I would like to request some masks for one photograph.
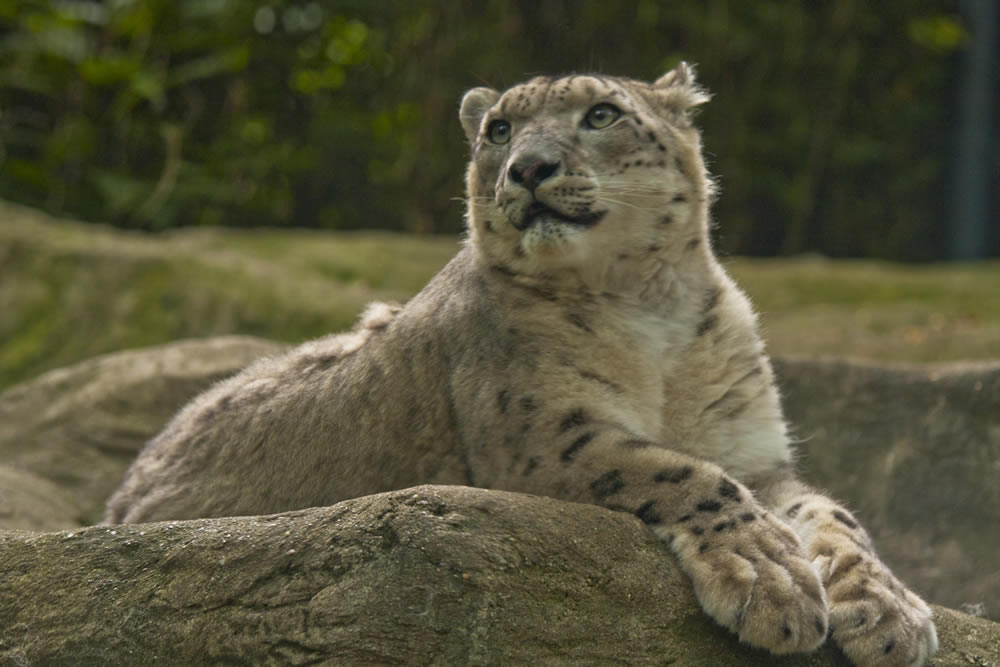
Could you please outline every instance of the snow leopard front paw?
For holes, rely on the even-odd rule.
[[[687,574],[691,577],[697,597],[705,611],[721,624],[737,634],[742,641],[779,655],[816,649],[826,638],[828,613],[824,590],[813,566],[803,552],[798,538],[789,528],[756,503],[744,502],[727,515],[698,513],[684,517],[673,527],[671,545]]]
[[[902,585],[885,565],[873,554],[844,535],[821,539],[810,545],[810,554],[824,584],[829,599],[831,635],[843,651],[858,667],[881,666],[921,666],[937,649],[938,643],[931,611],[925,602]]]

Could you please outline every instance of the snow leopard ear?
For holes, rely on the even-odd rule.
[[[477,87],[468,91],[462,99],[459,117],[470,144],[474,144],[478,136],[482,120],[487,111],[500,99],[500,93],[493,89],[482,87]]]
[[[658,93],[666,106],[676,111],[683,112],[710,100],[711,95],[695,81],[695,66],[682,61],[679,65],[659,78],[652,85],[653,89]]]

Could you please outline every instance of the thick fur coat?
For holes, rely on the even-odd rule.
[[[709,99],[684,64],[652,83],[595,75],[539,77],[504,92],[479,87],[466,93],[459,115],[473,153],[467,170],[468,238],[463,250],[405,306],[373,304],[353,331],[309,342],[280,357],[260,361],[194,400],[144,449],[109,504],[108,523],[267,513],[331,504],[348,498],[425,483],[464,484],[553,496],[633,513],[671,546],[707,613],[749,643],[780,653],[811,650],[831,635],[858,665],[921,665],[937,646],[930,610],[882,565],[857,520],[832,500],[798,482],[774,377],[749,303],[712,254],[707,224],[713,190],[690,111]]]

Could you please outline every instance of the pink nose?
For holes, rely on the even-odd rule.
[[[525,157],[511,165],[508,171],[509,178],[514,182],[525,187],[533,193],[541,183],[556,173],[561,163],[548,163],[533,157]]]

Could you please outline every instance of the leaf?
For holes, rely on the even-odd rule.
[[[250,53],[249,46],[244,44],[221,52],[212,54],[189,61],[171,70],[166,78],[166,87],[171,88],[196,81],[245,70],[249,62]]]
[[[140,70],[140,63],[121,56],[91,56],[79,63],[78,68],[83,79],[89,83],[100,86],[109,86],[129,81]]]
[[[907,26],[908,35],[913,42],[930,50],[940,53],[949,53],[961,47],[969,38],[968,32],[956,17],[945,15],[911,19]]]
[[[148,195],[152,189],[152,183],[137,179],[129,175],[118,173],[108,170],[93,169],[91,173],[91,179],[103,197],[110,214],[114,216],[119,216],[129,211]]]
[[[131,91],[139,97],[152,103],[155,108],[161,108],[164,102],[164,86],[162,80],[162,76],[158,73],[147,71],[139,71],[131,78]]]

